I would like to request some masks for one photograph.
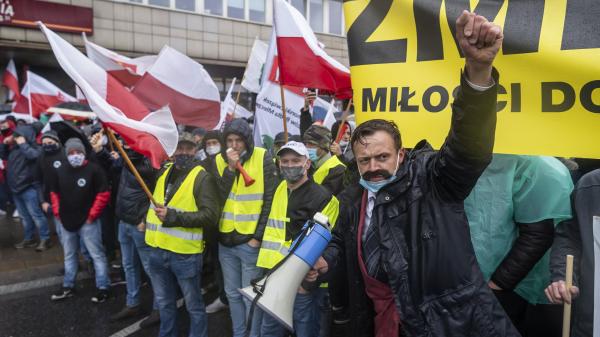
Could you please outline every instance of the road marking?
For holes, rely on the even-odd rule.
[[[140,323],[145,320],[148,316],[143,317],[143,318],[129,326],[111,335],[110,337],[126,337],[131,335],[137,332],[137,331],[141,330]],[[184,303],[184,299],[182,298],[177,301],[177,307],[178,309],[182,307]]]
[[[54,285],[58,285],[62,284],[63,280],[63,276],[55,276],[46,278],[23,282],[5,285],[0,286],[0,295],[4,295],[46,287]],[[86,279],[90,277],[85,273],[78,273],[77,280]]]

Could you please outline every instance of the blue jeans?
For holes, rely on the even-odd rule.
[[[97,289],[108,289],[110,285],[110,281],[108,271],[108,265],[101,239],[100,222],[97,220],[90,224],[85,224],[76,232],[72,232],[65,229],[60,221],[56,221],[57,228],[60,225],[60,237],[64,252],[65,277],[62,286],[71,288],[75,286],[75,281],[78,269],[78,254],[80,239],[83,241],[93,261],[95,271],[96,285]]]
[[[319,297],[318,290],[316,290],[306,294],[297,293],[294,304],[293,315],[293,323],[296,337],[319,337],[319,329],[320,317],[316,314],[318,311]],[[274,318],[265,312],[263,316],[261,332],[261,337],[284,337],[289,335],[288,330]]]
[[[19,193],[15,193],[13,197],[15,204],[24,225],[25,235],[25,240],[30,240],[34,239],[36,226],[39,232],[39,236],[41,240],[45,240],[50,239],[48,223],[46,218],[41,208],[41,203],[39,199],[38,193],[35,187],[30,187]]]
[[[246,243],[231,247],[229,247],[219,244],[219,260],[221,265],[224,281],[225,292],[229,303],[230,313],[233,326],[233,337],[244,337],[246,329],[246,321],[250,310],[251,304],[249,300],[242,296],[238,289],[249,286],[251,281],[258,278],[264,274],[263,269],[256,266],[259,249],[250,246]],[[260,336],[260,326],[262,319],[262,311],[257,307],[254,311],[252,323],[252,331],[251,336],[256,337]]]
[[[141,282],[141,266],[148,275],[149,273],[149,265],[150,255],[152,251],[151,247],[145,243],[145,233],[138,230],[137,226],[120,221],[118,231],[118,239],[120,244],[123,268],[125,273],[127,293],[126,304],[129,307],[134,307],[140,304],[139,293]],[[153,309],[159,309],[155,301],[153,302]]]
[[[159,337],[178,337],[177,320],[177,308],[176,304],[177,284],[181,289],[190,319],[189,337],[208,337],[207,326],[207,316],[201,292],[201,284],[202,254],[180,254],[157,248],[151,248],[149,263],[149,274],[160,313],[160,324]]]
[[[91,262],[92,260],[91,256],[90,256],[88,251],[85,246],[85,243],[83,242],[83,238],[80,237],[80,241],[79,244],[80,250],[84,258],[87,262]],[[49,215],[50,219],[54,222],[56,230],[56,233],[60,243],[62,244],[62,239],[61,237],[62,233],[65,229],[61,226],[59,226],[59,223],[53,215]]]

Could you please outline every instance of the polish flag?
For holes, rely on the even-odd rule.
[[[274,0],[274,27],[277,37],[278,57],[281,83],[287,85],[310,88],[315,88],[335,94],[338,98],[343,99],[352,97],[350,73],[348,69],[325,52],[308,23],[301,13],[285,0]]]
[[[8,98],[11,100],[20,96],[19,92],[19,88],[18,77],[15,65],[13,60],[11,59],[8,64],[3,74],[2,83],[5,86],[9,89],[9,94]]]
[[[169,109],[167,106],[151,111],[125,87],[103,69],[84,55],[78,50],[49,29],[42,22],[37,23],[48,40],[57,60],[63,69],[81,89],[87,99],[91,108],[102,122],[119,134],[132,149],[149,158],[154,168],[159,168],[164,161],[175,152],[178,140],[178,134],[176,126]]]
[[[87,100],[85,96],[79,87],[80,86],[75,85],[76,98],[79,103],[82,104],[87,104]]]
[[[156,109],[168,105],[177,124],[199,127],[209,130],[213,129],[220,121],[220,97],[219,90],[210,76],[203,66],[185,55],[168,46],[164,46],[159,54],[157,59],[135,86],[132,93],[139,98],[141,102],[151,109]]]
[[[31,115],[32,117],[39,118],[40,114],[50,108],[64,102],[76,102],[77,100],[44,78],[30,71],[27,71],[27,81],[22,90],[20,95],[12,111],[19,113],[26,113]]]
[[[87,56],[98,65],[105,70],[125,86],[130,87],[134,86],[139,81],[143,75],[152,65],[156,60],[157,56],[153,55],[144,56],[136,58],[130,58],[119,54],[96,44],[87,40],[85,33],[82,34],[85,44]]]

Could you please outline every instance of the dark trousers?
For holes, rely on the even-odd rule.
[[[529,303],[519,295],[513,291],[497,291],[493,290],[494,294],[517,329],[523,337],[560,337],[562,334],[562,311],[563,306],[559,305],[543,304],[534,305]]]

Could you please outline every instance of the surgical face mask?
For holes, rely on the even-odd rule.
[[[75,154],[71,154],[67,156],[68,162],[74,167],[78,167],[82,166],[85,159],[85,155],[81,153],[77,153]]]
[[[396,175],[399,165],[399,156],[400,152],[398,152],[397,163],[394,172],[385,179],[380,181],[374,182],[363,178],[364,175],[361,173],[361,177],[359,182],[361,186],[375,194],[382,188],[396,179]],[[377,171],[372,174],[366,174],[368,179],[370,175],[379,174],[383,174],[383,172]],[[385,172],[387,176],[390,172]]]
[[[310,161],[316,164],[318,162],[319,158],[318,154],[317,153],[317,149],[315,148],[307,148],[309,156]]]
[[[179,168],[185,168],[189,167],[194,160],[195,159],[193,155],[187,155],[182,154],[174,156],[174,160],[175,166]]]
[[[55,143],[53,144],[42,144],[42,149],[43,147],[44,152],[48,153],[52,153],[57,151],[59,148],[59,144]]]
[[[349,143],[348,141],[343,141],[343,140],[339,142],[340,147],[343,148],[347,147]]]
[[[292,184],[297,182],[302,179],[305,173],[305,169],[304,166],[306,162],[300,166],[281,166],[280,171],[281,169],[281,174],[282,178],[286,180],[287,182]]]
[[[206,152],[210,155],[215,155],[221,152],[221,146],[219,145],[215,145],[213,146],[207,146],[206,148]]]

